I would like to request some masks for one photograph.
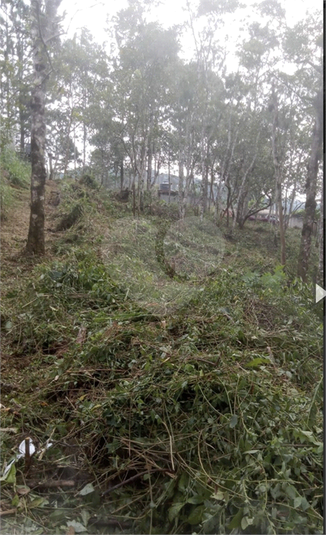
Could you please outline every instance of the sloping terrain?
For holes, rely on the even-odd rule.
[[[180,237],[175,208],[153,201],[140,219],[135,232],[118,233],[132,221],[131,207],[94,188],[79,184],[48,184],[46,225],[47,249],[44,259],[28,260],[21,253],[28,230],[28,192],[19,192],[2,228],[2,286],[1,465],[4,469],[29,437],[37,452],[16,460],[2,478],[2,533],[234,533],[322,533],[323,476],[322,469],[322,305],[313,305],[312,288],[294,277],[300,234],[295,228],[287,231],[288,264],[285,271],[278,264],[279,253],[277,237],[268,225],[253,223],[230,236],[223,226],[214,233],[211,226]],[[200,268],[189,273],[189,250]],[[214,262],[214,239],[224,253]],[[202,251],[207,261],[204,267],[200,264]],[[56,205],[57,193],[60,189],[60,205]]]

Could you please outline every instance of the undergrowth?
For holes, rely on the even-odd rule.
[[[30,164],[19,159],[19,158],[15,152],[7,147],[1,151],[0,156],[0,213],[1,221],[5,221],[8,218],[10,211],[14,205],[17,194],[17,189],[27,189],[29,184],[30,178],[31,168]]]
[[[26,280],[4,294],[2,331],[3,337],[3,369],[1,461],[3,467],[28,435],[38,447],[32,458],[16,460],[2,481],[2,500],[15,514],[6,516],[5,528],[10,533],[22,525],[26,533],[66,533],[69,528],[86,533],[238,533],[303,534],[322,533],[322,306],[313,304],[311,288],[282,269],[277,262],[277,251],[251,250],[239,241],[227,243],[223,261],[197,285],[188,300],[164,314],[142,305],[129,289],[126,279],[119,280],[110,267],[111,258],[102,254],[106,230],[114,231],[116,204],[93,193],[89,201],[87,189],[77,186],[55,221],[68,215],[79,202],[84,208],[68,230],[59,232],[55,259],[48,258],[34,267]],[[164,249],[162,245],[168,223],[153,215],[149,222],[158,239],[162,277],[174,278],[164,272]],[[91,242],[88,220],[102,218],[102,229]],[[140,249],[137,266],[143,270],[146,260]],[[80,242],[70,243],[64,239],[77,233]],[[255,240],[253,232],[246,229],[246,241]],[[180,278],[177,282],[187,288],[188,280]]]
[[[13,186],[28,189],[30,180],[31,167],[30,163],[25,161],[21,160],[14,150],[13,150],[8,147],[6,147],[1,151],[0,162],[1,175],[8,179],[9,183]]]

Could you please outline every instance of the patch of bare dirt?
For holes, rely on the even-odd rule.
[[[25,245],[27,237],[29,221],[29,205],[30,193],[26,190],[16,191],[16,200],[5,221],[1,222],[1,248],[3,257],[17,253]]]
[[[16,200],[8,215],[7,219],[1,223],[1,251],[2,261],[12,260],[14,256],[22,252],[26,244],[29,226],[30,210],[30,190],[20,190],[15,193]],[[60,194],[59,185],[54,181],[47,181],[45,189],[45,233],[46,245],[54,239],[53,233],[50,230],[52,218],[57,209]]]

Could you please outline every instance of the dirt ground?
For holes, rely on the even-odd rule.
[[[29,259],[24,256],[24,248],[26,244],[28,234],[30,213],[30,190],[25,190],[17,189],[15,193],[15,202],[9,211],[5,220],[1,221],[0,237],[1,253],[1,276],[0,281],[1,295],[5,295],[12,290],[17,292],[25,283],[28,279],[37,259]],[[5,345],[2,345],[1,366],[1,390],[5,393],[7,386],[12,391],[20,390],[20,385],[24,380],[24,372],[31,357],[22,355],[17,358],[13,355],[7,356]],[[54,196],[50,193],[59,191],[58,183],[51,181],[47,181],[46,185],[45,202],[45,212],[46,216],[45,227],[46,257],[51,254],[51,246],[56,237],[54,233],[50,231],[53,218],[57,208],[51,204],[51,200]],[[1,307],[1,324],[5,325],[7,318],[8,310],[6,310],[7,304]]]
[[[29,206],[30,200],[30,190],[17,190],[16,195],[16,201],[8,214],[7,219],[1,222],[1,257],[2,261],[7,261],[22,253],[26,244],[29,226],[30,210]],[[54,181],[47,181],[45,189],[45,236],[46,242],[53,240],[53,235],[50,230],[52,217],[57,208],[50,203],[53,196],[53,192],[59,192],[58,184]]]

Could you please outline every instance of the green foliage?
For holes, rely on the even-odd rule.
[[[80,220],[83,214],[83,204],[82,202],[78,202],[71,207],[69,212],[63,216],[61,220],[58,224],[56,228],[56,231],[61,231],[69,229],[77,222]]]
[[[63,341],[67,335],[75,330],[74,314],[79,315],[80,307],[90,307],[90,311],[105,308],[106,314],[111,308],[116,309],[116,295],[122,295],[118,287],[111,281],[105,268],[100,262],[87,252],[77,252],[73,250],[68,261],[63,263],[55,262],[49,265],[35,267],[34,282],[28,285],[25,291],[25,298],[31,305],[12,318],[12,324],[9,330],[14,345],[24,337],[24,350],[42,347],[45,349],[51,346],[58,339]],[[80,318],[79,324],[83,323]]]
[[[249,271],[243,276],[243,280],[248,287],[251,288],[260,289],[262,295],[271,295],[272,300],[278,295],[282,295],[285,289],[286,277],[283,266],[281,265],[276,265],[274,269],[274,273],[266,272],[260,275],[259,273]]]
[[[88,173],[84,173],[86,174],[83,174],[79,182],[87,187],[91,189],[97,189],[99,188],[99,184],[97,183],[95,178],[90,174]]]
[[[7,213],[9,209],[13,206],[14,200],[14,194],[13,189],[10,185],[7,180],[2,177],[0,183],[0,203],[1,215],[0,213],[1,220],[3,220],[7,219]]]
[[[272,293],[276,294],[280,292],[284,289],[284,285],[286,277],[284,273],[283,268],[281,265],[276,266],[273,274],[269,273],[265,273],[261,278],[261,284],[264,289],[269,291]]]
[[[56,231],[62,231],[70,229],[74,227],[80,230],[83,226],[83,220],[85,220],[86,216],[94,213],[94,206],[93,197],[95,197],[93,179],[89,178],[84,182],[65,184],[63,188],[63,195],[64,201],[60,206],[59,214],[60,216],[60,220],[56,226]]]
[[[74,247],[62,261],[48,262],[35,267],[30,282],[20,294],[9,291],[5,298],[8,304],[4,334],[6,351],[10,346],[13,356],[31,354],[28,383],[19,396],[24,426],[44,442],[51,428],[55,445],[52,451],[53,461],[62,457],[61,440],[71,433],[78,438],[79,469],[97,473],[92,485],[100,492],[108,481],[124,483],[96,506],[97,515],[121,514],[123,519],[136,518],[134,532],[173,533],[317,533],[321,530],[322,498],[322,327],[320,314],[314,310],[309,287],[296,279],[290,284],[280,265],[269,270],[243,273],[221,266],[183,310],[159,320],[134,303],[93,250]],[[37,386],[37,410],[25,401]],[[7,414],[5,425],[12,426],[14,416]],[[74,515],[69,522],[82,523],[81,517]],[[139,474],[138,480],[127,482],[135,474]],[[82,496],[87,509],[92,503]],[[11,440],[5,438],[5,450]],[[44,375],[39,379],[40,365]],[[144,222],[141,230],[148,230]]]
[[[21,160],[17,155],[15,151],[6,146],[1,152],[0,159],[0,198],[1,220],[6,220],[8,216],[8,212],[12,207],[15,201],[17,190],[21,188],[26,189],[29,187],[31,170],[30,164]]]
[[[312,287],[295,278],[300,233],[287,230],[287,267],[279,266],[278,235],[264,224],[234,229],[218,264],[213,263],[221,248],[204,240],[200,232],[179,233],[173,224],[178,218],[178,203],[167,205],[144,193],[143,219],[121,217],[131,213],[131,202],[124,205],[98,191],[97,181],[104,183],[141,174],[152,157],[153,169],[170,162],[172,169],[183,153],[188,173],[224,174],[231,199],[243,202],[243,219],[249,202],[252,210],[272,195],[275,181],[270,142],[271,114],[266,112],[261,95],[269,91],[268,80],[279,58],[281,39],[289,59],[299,59],[300,70],[289,77],[279,73],[275,80],[291,81],[275,87],[279,97],[280,162],[288,190],[304,186],[296,181],[295,161],[303,170],[309,159],[309,141],[318,67],[314,52],[320,45],[318,28],[311,19],[307,34],[305,20],[289,33],[272,29],[284,14],[277,2],[260,4],[261,14],[270,20],[250,25],[248,41],[238,48],[240,58],[247,69],[225,76],[222,51],[215,32],[223,10],[232,11],[239,2],[200,1],[197,12],[207,20],[197,36],[197,58],[188,64],[179,59],[177,32],[146,21],[145,6],[138,2],[117,14],[111,28],[116,37],[110,60],[87,32],[67,42],[55,63],[49,133],[57,168],[79,157],[68,134],[81,128],[87,141],[95,146],[94,166],[77,182],[62,185],[62,202],[55,214],[50,253],[36,265],[18,259],[8,286],[1,307],[4,369],[10,379],[2,384],[2,461],[9,461],[18,442],[15,433],[32,436],[36,444],[54,443],[50,449],[34,455],[29,472],[21,458],[8,475],[5,488],[6,509],[14,508],[26,532],[103,532],[109,519],[119,523],[118,530],[135,533],[226,533],[313,534],[322,532],[323,492],[322,434],[323,414],[323,366],[322,305],[314,305]],[[46,488],[46,499],[38,488],[29,490],[25,482],[34,474],[38,481],[48,482],[51,478],[74,480],[74,491]],[[24,184],[16,162],[8,156],[6,186]],[[208,265],[199,273],[194,270],[204,255]],[[176,304],[167,312],[166,302]]]
[[[30,164],[21,160],[16,153],[16,152],[8,147],[4,147],[6,148],[1,152],[0,162],[0,166],[2,170],[2,174],[6,174],[5,175],[8,181],[12,185],[21,188],[28,188],[30,183],[31,168]]]

